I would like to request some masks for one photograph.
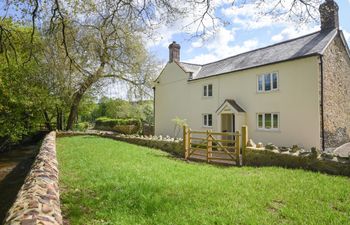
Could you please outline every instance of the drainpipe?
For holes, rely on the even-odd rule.
[[[320,105],[321,117],[321,128],[322,146],[322,150],[325,151],[325,140],[324,123],[324,76],[323,61],[323,57],[324,56],[320,55],[320,70],[321,86],[320,84],[321,91],[320,95],[321,101]]]
[[[155,99],[156,101],[155,96],[156,98],[155,94],[156,88],[155,87],[151,88],[153,89],[153,121],[154,131],[155,129]]]

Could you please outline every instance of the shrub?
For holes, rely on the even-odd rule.
[[[81,123],[77,123],[74,128],[74,130],[79,131],[84,131],[88,129],[89,125],[89,123],[87,122],[79,122]]]
[[[104,130],[115,131],[119,133],[127,134],[131,134],[138,133],[141,129],[141,121],[138,119],[113,119],[105,117],[101,117],[95,120],[95,129],[100,130]]]

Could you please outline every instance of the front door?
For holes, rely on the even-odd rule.
[[[229,132],[227,133],[235,132],[235,115],[232,113],[224,113],[226,114],[221,114],[221,132]],[[221,138],[226,139],[231,139],[234,137],[232,136],[224,136]]]

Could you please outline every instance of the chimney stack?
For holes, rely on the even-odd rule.
[[[325,2],[321,4],[319,8],[321,23],[321,30],[324,31],[334,29],[339,29],[339,18],[338,14],[339,8],[337,3],[333,0],[326,0]]]
[[[169,45],[169,63],[173,62],[174,61],[179,62],[180,60],[180,45],[178,44],[174,41]]]

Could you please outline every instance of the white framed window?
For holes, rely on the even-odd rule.
[[[275,91],[279,89],[279,81],[277,72],[273,72],[273,73],[262,74],[257,76],[257,91],[260,92],[266,92]]]
[[[205,97],[209,97],[213,96],[213,85],[211,84],[206,84],[208,85],[204,85],[203,88],[203,96]]]
[[[279,116],[280,117],[279,113],[257,113],[257,129],[260,130],[279,130],[280,124]]]
[[[212,114],[203,114],[202,117],[203,123],[203,127],[212,127]]]

